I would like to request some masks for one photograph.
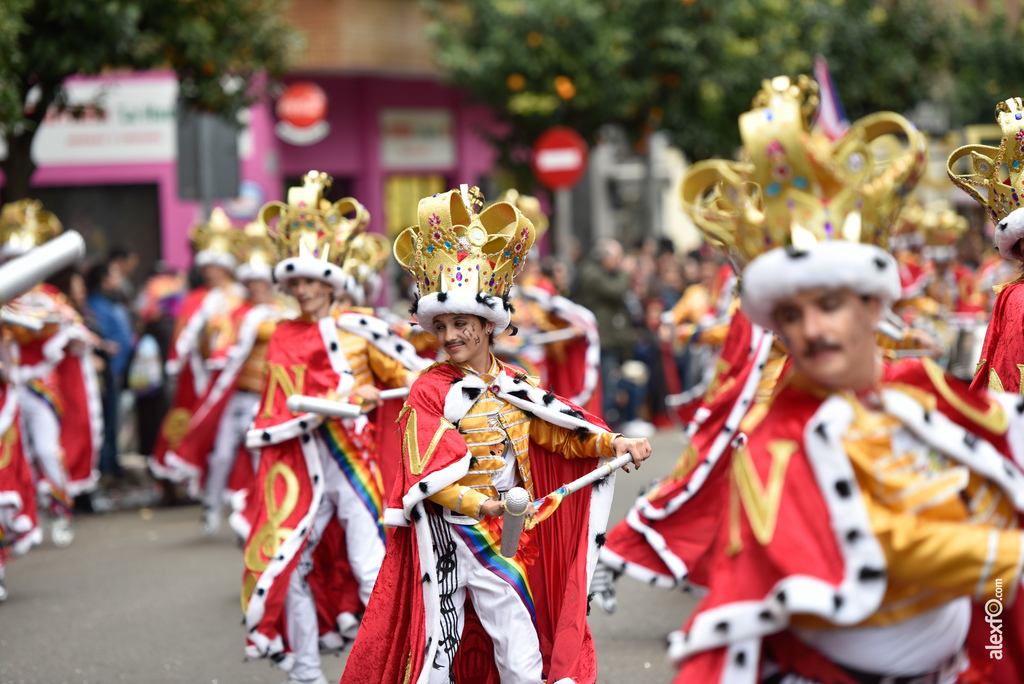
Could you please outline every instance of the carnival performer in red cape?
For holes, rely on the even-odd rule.
[[[245,548],[242,599],[250,657],[269,657],[289,672],[289,683],[324,682],[318,649],[317,606],[306,579],[315,561],[314,553],[327,525],[336,519],[345,530],[345,553],[363,604],[369,599],[385,552],[380,485],[374,462],[374,434],[367,417],[325,420],[313,413],[294,414],[286,407],[289,395],[300,394],[335,399],[347,396],[368,411],[379,402],[378,380],[388,387],[408,386],[414,377],[410,369],[426,365],[407,342],[391,334],[387,324],[368,313],[344,312],[332,316],[332,297],[342,293],[347,279],[342,267],[351,236],[365,227],[369,213],[351,197],[331,205],[321,197],[331,178],[313,171],[305,176],[303,186],[289,189],[287,205],[276,201],[261,208],[260,220],[276,243],[280,260],[274,270],[275,277],[297,301],[303,316],[280,323],[270,339],[266,360],[268,375],[253,428],[246,437],[247,447],[261,450],[253,503],[256,512]],[[335,615],[333,629],[351,638],[359,624],[356,615]]]
[[[207,366],[214,378],[190,419],[185,434],[169,460],[179,463],[190,473],[188,484],[191,493],[197,497],[201,490],[204,510],[200,531],[207,536],[216,534],[220,527],[226,489],[246,433],[255,417],[261,392],[266,382],[266,357],[269,340],[277,324],[287,313],[281,303],[274,299],[272,270],[276,260],[275,248],[262,225],[256,223],[248,225],[235,244],[239,263],[234,276],[246,288],[247,298],[229,311],[214,312],[207,324],[211,343]],[[240,464],[240,469],[247,469],[250,480],[255,471],[250,462]]]
[[[607,517],[612,487],[588,488],[589,496],[546,498],[534,520],[546,519],[521,538],[518,553],[510,560],[499,555],[503,493],[519,484],[537,498],[597,466],[597,458],[630,453],[637,465],[650,455],[650,444],[612,434],[577,407],[535,386],[522,370],[499,363],[489,351],[494,337],[510,327],[508,292],[536,236],[532,224],[511,204],[499,202],[481,212],[483,199],[475,187],[465,196],[458,190],[420,200],[418,225],[404,231],[395,242],[395,257],[417,280],[419,295],[413,310],[423,328],[434,334],[450,358],[420,375],[402,412],[403,468],[386,512],[386,523],[397,528],[342,680],[347,683],[530,682],[596,682],[594,645],[586,621],[587,583]]]
[[[6,565],[12,557],[20,556],[42,541],[42,534],[38,524],[38,515],[35,486],[30,468],[23,451],[17,404],[17,393],[6,372],[11,366],[5,342],[0,342],[0,432],[0,602],[7,600],[8,592],[4,578]]]
[[[955,150],[948,159],[947,167],[951,181],[980,203],[995,224],[994,242],[1001,255],[1024,266],[1024,213],[1016,207],[1024,190],[1024,152],[1018,140],[1024,140],[1024,100],[1018,97],[997,104],[995,115],[1002,130],[1004,142],[1000,147],[969,145]],[[990,319],[979,364],[972,385],[972,389],[989,389],[1015,394],[1024,393],[1024,322],[1024,269],[1017,277],[997,288],[998,295]],[[958,164],[968,164],[967,170],[959,168]],[[1004,177],[1004,166],[1009,174]]]
[[[230,345],[231,313],[245,301],[246,290],[234,280],[234,270],[238,264],[236,254],[240,234],[222,209],[214,208],[207,224],[193,228],[191,239],[196,249],[195,265],[201,272],[203,284],[186,295],[171,341],[166,368],[168,376],[177,377],[177,383],[171,408],[164,418],[148,464],[156,478],[173,482],[196,482],[199,476],[194,465],[179,457],[176,452],[189,430],[192,417],[209,389],[217,371],[207,364],[213,350],[225,351]]]
[[[777,332],[792,361],[769,396],[756,397],[732,432],[724,511],[703,564],[707,592],[669,652],[683,662],[676,682],[936,682],[984,681],[990,654],[966,636],[988,632],[989,625],[971,609],[1001,599],[1010,611],[1024,556],[1018,518],[1024,507],[1024,473],[1016,461],[1024,448],[1024,401],[1007,395],[974,395],[930,361],[910,360],[886,366],[879,356],[874,333],[887,306],[901,295],[897,262],[884,250],[901,199],[915,182],[926,159],[923,136],[899,115],[879,112],[855,123],[847,137],[831,144],[806,133],[814,90],[809,82],[777,78],[767,82],[739,123],[750,163],[709,162],[693,166],[687,177],[700,186],[695,209],[726,231],[747,264],[741,274],[741,307],[752,323]],[[907,148],[884,164],[865,164],[871,139],[884,134],[905,135]]]
[[[985,210],[995,225],[994,242],[999,254],[1024,269],[1024,215],[1017,207],[1024,180],[1024,153],[1018,141],[1024,140],[1024,100],[1016,96],[998,104],[994,112],[1005,142],[999,147],[971,145],[954,150],[947,162],[948,174],[953,183],[973,197]],[[982,393],[987,390],[1015,395],[1024,394],[1024,296],[1024,270],[1020,270],[1018,277],[996,287],[997,296],[988,325],[979,363],[971,386],[972,390]],[[1005,648],[1000,650],[1001,660],[993,663],[993,681],[1024,681],[1024,609],[1019,602],[1001,623]],[[988,635],[984,629],[971,634],[980,649],[986,644]],[[967,169],[958,166],[967,163]]]
[[[8,327],[14,364],[11,374],[16,386],[25,453],[37,472],[40,492],[45,495],[52,520],[51,535],[56,546],[67,546],[75,538],[71,522],[73,496],[90,491],[97,482],[96,461],[103,430],[102,409],[90,347],[99,341],[85,327],[80,318],[57,288],[45,283],[7,303],[7,310],[16,315],[37,322],[35,327],[17,325]],[[0,254],[4,259],[18,256],[60,234],[63,230],[59,220],[36,200],[22,200],[4,206],[0,220],[2,246]]]

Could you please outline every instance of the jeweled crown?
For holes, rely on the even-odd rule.
[[[1014,210],[1021,207],[1021,202],[1024,197],[1024,101],[1017,97],[1005,100],[996,106],[995,117],[1002,131],[1002,138],[999,147],[978,144],[963,146],[952,152],[947,161],[947,171],[951,181],[979,203],[997,224]],[[966,173],[959,173],[954,169],[960,161],[966,158],[967,168]]]
[[[7,249],[18,251],[27,251],[56,237],[63,232],[63,226],[57,217],[51,212],[44,209],[40,200],[24,199],[5,204],[0,212],[0,243]]]
[[[269,202],[262,207],[257,218],[275,244],[278,258],[282,260],[296,257],[317,259],[340,266],[344,263],[351,240],[364,231],[369,222],[369,212],[356,200],[350,197],[344,198],[332,204],[323,197],[324,191],[332,184],[332,178],[326,173],[311,171],[303,177],[303,186],[289,188],[287,203]]]
[[[455,190],[421,199],[418,208],[418,225],[405,229],[395,241],[394,254],[401,265],[415,278],[420,297],[435,293],[454,291],[466,291],[503,297],[507,295],[515,278],[522,270],[526,257],[536,238],[536,229],[530,220],[515,206],[507,202],[498,202],[482,210],[484,199],[478,188],[472,187],[465,193]]]
[[[536,230],[537,238],[541,237],[547,230],[549,226],[549,220],[543,210],[539,199],[533,196],[521,194],[514,188],[509,188],[498,199],[499,202],[507,202],[513,205],[523,213],[533,224]]]
[[[236,255],[242,243],[242,233],[235,226],[222,208],[217,207],[212,210],[208,222],[196,226],[191,230],[190,237],[196,252],[214,252],[232,255]]]
[[[817,243],[837,239],[876,244],[886,249],[905,195],[913,188],[926,167],[926,139],[906,118],[891,112],[876,113],[855,122],[845,136],[835,142],[811,130],[810,123],[818,102],[818,84],[803,75],[794,82],[784,76],[765,81],[750,110],[738,118],[745,153],[743,162],[712,160],[697,163],[686,173],[681,188],[684,207],[708,240],[726,252],[740,268],[763,253],[779,247],[805,249]],[[896,153],[882,157],[872,143],[884,136],[904,136],[905,140]]]
[[[351,241],[343,267],[346,273],[354,277],[359,285],[364,285],[371,274],[380,272],[386,267],[391,249],[389,241],[382,235],[374,233],[363,233],[354,237]]]
[[[923,210],[920,224],[925,244],[931,247],[951,247],[956,245],[969,227],[969,221],[949,206]]]
[[[243,237],[239,242],[239,247],[237,255],[239,264],[247,264],[258,269],[272,269],[277,262],[277,251],[275,243],[268,234],[265,225],[257,220],[246,225],[243,232]]]

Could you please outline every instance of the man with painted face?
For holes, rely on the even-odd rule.
[[[242,596],[250,657],[269,657],[289,672],[289,684],[325,683],[320,666],[318,608],[332,612],[335,641],[354,637],[362,605],[368,601],[384,556],[381,492],[372,425],[364,414],[354,419],[326,419],[311,413],[293,414],[286,406],[290,394],[350,400],[369,412],[380,400],[376,382],[392,387],[408,386],[414,377],[410,370],[425,365],[408,343],[391,334],[387,324],[368,313],[332,311],[333,299],[345,286],[344,261],[352,236],[363,230],[370,217],[364,208],[351,197],[332,204],[322,198],[331,177],[313,171],[305,176],[303,187],[290,188],[287,205],[276,201],[263,207],[259,218],[276,244],[280,261],[274,268],[275,278],[297,302],[302,316],[279,323],[271,336],[266,354],[267,375],[253,428],[246,437],[247,447],[260,450],[249,536],[245,546]],[[318,561],[314,552],[332,525],[343,527],[345,543],[336,552],[350,567],[355,600],[344,605],[312,590],[307,578]]]
[[[809,133],[806,123],[813,108],[813,84],[778,78],[767,83],[739,122],[749,162],[705,161],[689,170],[686,180],[703,188],[690,194],[692,212],[730,247],[741,264],[741,307],[753,324],[776,333],[791,359],[769,392],[740,391],[722,431],[729,441],[728,472],[719,494],[716,530],[694,568],[708,590],[669,651],[682,664],[676,682],[927,682],[932,684],[977,681],[992,655],[967,632],[988,632],[989,626],[977,609],[997,598],[1012,603],[1006,588],[1020,583],[1024,548],[1018,520],[1024,505],[1024,474],[1015,460],[1024,457],[1024,403],[1017,396],[974,394],[927,359],[885,365],[875,342],[875,331],[887,307],[901,294],[897,263],[884,248],[899,205],[924,162],[923,137],[900,116],[881,112],[856,122],[847,137],[834,143]],[[906,136],[908,154],[869,164],[870,140],[888,132]]]
[[[342,681],[346,683],[399,682],[500,681],[507,683],[596,682],[594,645],[586,623],[587,587],[606,522],[612,487],[596,486],[569,498],[551,497],[525,514],[532,517],[512,559],[499,555],[505,493],[519,485],[535,500],[598,466],[598,458],[630,454],[637,466],[650,455],[650,443],[609,433],[604,425],[571,403],[539,388],[521,369],[501,363],[491,354],[492,339],[510,327],[509,291],[534,240],[535,228],[514,205],[500,201],[484,210],[479,190],[463,188],[420,200],[418,225],[405,230],[395,242],[395,257],[415,278],[420,293],[413,310],[421,326],[435,335],[449,358],[419,375],[399,419],[403,433],[402,468],[385,514],[386,524],[397,527]]]

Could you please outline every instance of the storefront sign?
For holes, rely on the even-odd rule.
[[[306,146],[314,144],[324,139],[330,131],[330,126],[326,120],[328,109],[328,99],[322,88],[314,82],[301,81],[290,84],[278,100],[275,110],[279,120],[275,127],[275,132],[280,139],[290,144],[298,146]]]
[[[174,161],[176,152],[175,105],[178,91],[178,81],[172,76],[166,78],[144,79],[102,79],[74,80],[66,85],[69,103],[75,107],[85,107],[78,119],[69,112],[58,112],[53,108],[48,112],[33,141],[32,156],[38,166],[120,163],[141,163]]]
[[[444,109],[382,109],[379,116],[381,147],[381,162],[384,170],[444,170],[455,166],[456,152],[452,112]]]

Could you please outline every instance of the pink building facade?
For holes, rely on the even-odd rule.
[[[281,121],[275,112],[295,112],[274,102],[263,102],[250,109],[239,137],[241,197],[221,202],[239,224],[253,219],[262,202],[284,199],[286,186],[310,170],[326,171],[336,178],[336,192],[355,196],[371,212],[371,232],[392,232],[415,215],[416,192],[479,182],[491,172],[496,157],[479,132],[492,125],[485,109],[467,104],[456,90],[428,79],[297,74],[286,79],[286,85],[298,84],[323,96],[311,118]],[[174,110],[178,85],[172,72],[153,72],[105,78],[75,78],[68,85],[72,102],[95,99],[101,104],[95,115],[78,120],[50,116],[34,141],[33,156],[39,166],[32,179],[33,188],[69,227],[81,230],[94,253],[101,254],[114,245],[139,248],[144,267],[159,258],[177,268],[188,268],[191,258],[188,230],[203,219],[199,202],[178,199]],[[121,197],[135,197],[118,212]]]

